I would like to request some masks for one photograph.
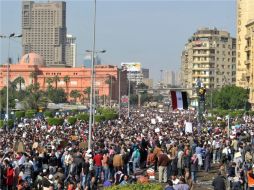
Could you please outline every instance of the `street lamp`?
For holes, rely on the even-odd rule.
[[[9,112],[9,70],[10,58],[9,60],[10,54],[9,56],[10,52],[10,39],[13,38],[18,38],[22,37],[22,34],[18,35],[15,35],[15,33],[11,33],[9,36],[1,35],[0,34],[0,38],[8,38],[8,52],[7,65],[7,69],[6,84],[7,91],[6,94],[6,117],[5,115],[6,119],[6,125],[8,128]]]
[[[93,72],[92,70],[93,75],[92,80],[92,84],[91,91],[94,91],[92,92],[93,96],[92,94],[93,102],[93,109],[92,114],[93,112],[92,126],[94,126],[95,120],[95,111],[96,99],[95,95],[96,97],[95,92],[96,86],[95,82],[96,78],[96,69],[94,69],[95,62],[94,60],[97,54],[100,53],[106,53],[106,50],[95,51],[91,50],[86,50],[87,53],[91,53],[93,57],[92,56],[93,68],[92,67]]]

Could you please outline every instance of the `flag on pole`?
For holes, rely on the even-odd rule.
[[[188,92],[175,91],[171,91],[171,98],[172,106],[173,110],[178,109],[188,109],[187,93]]]

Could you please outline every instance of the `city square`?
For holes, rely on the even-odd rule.
[[[0,4],[1,14],[0,40],[1,44],[0,69],[0,190],[95,190],[100,189],[121,190],[254,190],[254,60],[254,0],[214,1],[210,0],[198,1],[193,0],[165,1],[109,1],[99,0],[75,1],[1,0]]]

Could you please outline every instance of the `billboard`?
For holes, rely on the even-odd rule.
[[[120,64],[122,65],[121,66],[126,68],[128,72],[140,72],[141,70],[141,63],[139,62],[124,62]]]

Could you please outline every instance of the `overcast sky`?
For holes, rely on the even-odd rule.
[[[181,53],[188,38],[200,27],[214,27],[228,31],[235,37],[236,3],[234,0],[201,0],[197,1],[191,0],[164,0],[160,1],[156,0],[143,0],[137,1],[131,0],[127,1],[119,0],[112,1],[104,0],[97,0],[96,50],[104,49],[108,51],[105,54],[101,55],[102,63],[118,65],[122,62],[141,62],[143,68],[150,68],[150,76],[156,80],[160,80],[160,70],[180,70]],[[77,65],[82,65],[85,50],[92,48],[92,35],[93,1],[77,0],[72,1],[67,0],[67,32],[77,37]],[[0,34],[21,33],[21,0],[0,0]],[[11,40],[10,47],[10,55],[15,62],[21,55],[21,40]],[[6,61],[8,56],[8,39],[1,39],[0,59],[2,63]]]

